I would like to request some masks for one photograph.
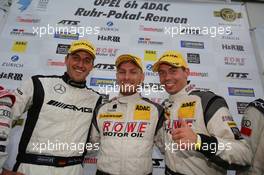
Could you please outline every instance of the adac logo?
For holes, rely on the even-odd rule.
[[[22,6],[18,9],[22,12],[25,11],[29,6],[30,5],[32,0],[18,0],[18,2],[16,2]]]
[[[140,105],[136,105],[136,110],[141,111],[150,111],[150,106]]]
[[[188,107],[193,107],[194,106],[196,102],[195,101],[191,102],[183,103],[181,106],[181,108]]]
[[[216,17],[220,17],[224,20],[230,22],[232,22],[239,18],[242,18],[242,14],[241,13],[237,13],[232,9],[228,8],[224,8],[219,11],[214,11],[214,16]]]
[[[143,105],[137,104],[135,108],[134,115],[134,120],[150,120],[150,106]]]

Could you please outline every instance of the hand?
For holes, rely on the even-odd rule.
[[[2,174],[0,175],[26,175],[24,174],[19,172],[15,172],[7,170],[8,169],[3,169]]]
[[[177,143],[179,148],[187,150],[194,150],[197,138],[197,134],[192,130],[184,120],[180,120],[180,128],[173,129],[171,130],[172,140],[176,143]]]

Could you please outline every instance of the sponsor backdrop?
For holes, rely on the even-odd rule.
[[[71,42],[80,39],[89,39],[97,46],[97,57],[95,63],[94,70],[87,79],[87,85],[103,94],[112,90],[116,82],[114,61],[117,56],[124,53],[131,53],[139,56],[144,60],[145,72],[145,87],[144,95],[154,101],[160,103],[168,95],[163,92],[158,80],[157,74],[151,71],[152,66],[159,56],[166,50],[178,50],[183,53],[191,69],[190,80],[193,88],[201,90],[211,90],[226,98],[235,120],[239,123],[245,107],[247,103],[259,97],[263,97],[263,92],[249,33],[249,27],[245,7],[239,4],[234,4],[178,3],[115,0],[111,1],[99,0],[84,1],[80,0],[70,1],[48,0],[15,0],[10,10],[10,14],[0,36],[1,43],[0,48],[0,83],[9,89],[14,89],[20,85],[22,81],[35,74],[61,74],[65,71],[64,58]],[[161,174],[164,170],[164,161],[157,149],[153,156],[154,174]],[[95,170],[96,156],[92,154],[85,159],[86,174],[93,174]],[[117,94],[111,92],[104,96],[106,100]],[[13,134],[17,136],[21,127],[17,126]],[[15,145],[15,141],[11,141],[13,152]],[[160,90],[154,94],[151,89]],[[101,87],[107,85],[108,89]],[[21,120],[17,125],[22,125]]]

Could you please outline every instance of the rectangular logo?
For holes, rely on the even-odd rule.
[[[200,49],[204,49],[204,43],[202,42],[186,41],[182,40],[181,43],[181,47],[186,48],[191,48]]]
[[[228,87],[228,91],[230,96],[244,96],[251,97],[255,97],[254,90],[253,88],[242,88],[232,87]]]

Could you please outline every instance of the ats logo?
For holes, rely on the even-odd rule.
[[[110,71],[115,71],[116,67],[115,64],[107,64],[99,63],[95,65],[94,68],[98,70],[102,70],[105,71],[103,70]]]
[[[73,26],[77,26],[80,22],[81,21],[67,20],[62,20],[58,22],[58,24],[67,25]]]
[[[227,78],[236,79],[246,80],[250,80],[252,79],[248,78],[249,73],[235,72],[231,72],[226,75]]]

